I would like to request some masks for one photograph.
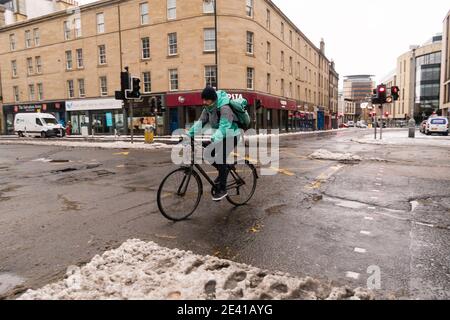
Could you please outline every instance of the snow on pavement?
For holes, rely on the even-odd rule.
[[[138,240],[129,240],[120,247],[93,258],[91,262],[81,267],[69,267],[64,280],[46,286],[38,290],[29,290],[18,299],[23,300],[56,300],[92,300],[127,299],[138,300],[142,299],[159,300],[173,299],[177,300],[232,299],[311,299],[315,300],[322,299],[336,300],[345,299],[359,300],[373,299],[374,295],[370,292],[360,288],[353,290],[346,287],[332,287],[311,278],[295,278],[283,273],[273,273],[245,265],[208,256],[201,256],[185,251],[163,248],[152,242],[145,242]]]
[[[446,136],[439,136],[435,135],[429,136],[422,134],[418,131],[416,131],[416,135],[414,139],[408,137],[408,130],[400,130],[396,131],[391,131],[383,132],[383,140],[379,140],[379,135],[376,141],[373,134],[367,135],[362,138],[355,138],[351,141],[364,144],[387,145],[420,145],[427,146],[446,147],[450,147],[450,137]]]
[[[353,162],[357,162],[362,161],[362,157],[348,153],[342,154],[344,153],[333,153],[327,150],[323,149],[319,149],[309,156],[311,159],[324,160],[341,161],[348,162],[346,161]]]
[[[139,149],[148,150],[167,149],[171,149],[173,146],[161,143],[146,144],[142,142],[137,142],[133,144],[129,142],[122,141],[110,142],[97,142],[79,141],[57,140],[46,140],[42,141],[36,140],[0,140],[0,144],[23,145],[53,146],[67,147],[76,148],[88,148],[111,149]]]

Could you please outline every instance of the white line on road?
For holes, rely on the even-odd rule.
[[[364,235],[369,236],[372,234],[370,233],[372,232],[368,231],[362,230],[364,231],[359,232]]]
[[[374,218],[372,217],[366,217],[363,219],[370,221],[374,221]]]
[[[354,250],[354,252],[363,254],[367,253],[367,250],[365,249],[356,247]]]
[[[346,272],[346,276],[347,278],[351,278],[357,280],[359,279],[360,275],[359,273],[351,272]]]

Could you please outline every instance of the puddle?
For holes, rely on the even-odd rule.
[[[324,200],[335,203],[337,206],[346,208],[355,209],[359,209],[367,207],[367,204],[362,203],[354,201],[337,199],[333,199],[328,197],[325,197]]]
[[[6,294],[7,292],[24,283],[25,279],[11,273],[0,273],[0,295]]]
[[[64,173],[71,172],[79,170],[75,168],[65,168],[63,169],[51,171],[51,173],[56,174],[60,173]]]

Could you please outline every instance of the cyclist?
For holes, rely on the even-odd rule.
[[[215,131],[211,139],[213,150],[211,155],[216,161],[212,164],[218,171],[218,177],[215,181],[216,185],[216,191],[213,197],[213,201],[220,201],[228,196],[227,187],[227,181],[229,172],[229,168],[227,164],[227,159],[230,154],[235,148],[238,142],[241,132],[238,125],[239,121],[229,104],[230,100],[227,93],[223,91],[217,91],[211,87],[206,87],[203,91],[201,95],[204,107],[200,118],[189,131],[188,135],[192,138],[202,133],[208,124]]]

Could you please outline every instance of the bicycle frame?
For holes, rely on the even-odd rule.
[[[190,170],[189,174],[184,177],[179,189],[178,192],[179,195],[182,196],[187,192],[187,188],[189,185],[192,174],[192,172],[196,169],[214,189],[216,186],[214,182],[200,165],[195,163],[195,145],[193,140],[191,143],[192,152],[191,153],[191,162],[190,166],[185,168]],[[231,168],[229,174],[231,174],[234,179],[234,183],[227,185],[227,190],[236,188],[239,193],[239,188],[244,185],[245,185],[245,181],[240,177],[238,173]]]

